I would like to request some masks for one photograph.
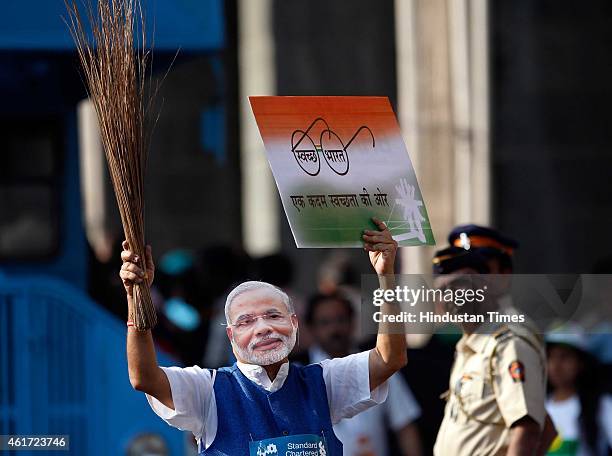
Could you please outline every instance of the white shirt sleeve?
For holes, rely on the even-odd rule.
[[[191,431],[198,440],[204,436],[207,419],[212,401],[214,401],[213,380],[210,372],[197,366],[187,367],[188,368],[170,367],[161,367],[169,380],[174,406],[174,410],[167,407],[155,398],[146,393],[146,397],[153,411],[169,425],[182,430]]]
[[[325,360],[320,363],[322,367],[322,373],[326,388],[332,423],[336,424],[343,419],[352,417],[359,413],[385,401],[388,393],[388,383],[386,382],[377,387],[374,391],[370,392],[369,375],[369,350],[344,357]]]
[[[400,373],[398,372],[388,379],[389,387],[388,399],[384,405],[386,413],[389,421],[390,426],[395,432],[419,418],[421,414],[421,409],[408,385]]]

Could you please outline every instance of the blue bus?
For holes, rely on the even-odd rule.
[[[65,14],[63,1],[35,0],[31,2],[6,2],[0,9],[0,435],[61,435],[69,437],[70,454],[86,455],[187,454],[189,436],[168,426],[150,410],[143,395],[132,390],[128,380],[125,354],[125,324],[87,294],[88,268],[90,251],[84,230],[79,159],[77,104],[87,97],[72,40],[62,19]],[[207,95],[211,101],[203,107],[199,128],[210,133],[201,142],[218,157],[224,155],[228,94],[226,85],[228,60],[227,17],[234,14],[235,3],[221,0],[144,0],[150,30],[155,30],[155,60],[158,68],[167,67],[180,47],[178,62],[204,58],[218,82],[215,92]],[[172,364],[173,360],[160,353],[160,364]]]

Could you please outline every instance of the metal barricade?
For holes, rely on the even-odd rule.
[[[151,411],[143,394],[133,390],[129,382],[125,350],[126,327],[77,289],[61,281],[43,277],[20,277],[0,276],[0,435],[15,434],[61,434],[70,436],[70,454],[92,456],[125,454],[131,440],[143,434],[153,434],[163,439],[171,455],[184,455],[184,434],[168,426]],[[158,354],[161,365],[174,364],[167,356]]]

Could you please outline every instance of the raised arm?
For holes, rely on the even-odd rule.
[[[134,389],[144,392],[154,397],[167,407],[174,409],[174,405],[170,385],[166,375],[158,365],[151,331],[138,331],[132,326],[128,326],[127,343],[127,354],[130,383]],[[128,243],[124,240],[121,256],[123,263],[120,273],[127,295],[128,306],[131,310],[133,303],[133,285],[142,282],[145,278],[145,274],[141,266],[142,261],[130,251]],[[150,246],[147,246],[145,263],[146,277],[150,286],[154,276],[154,265]]]
[[[376,346],[370,353],[369,362],[370,390],[373,390],[384,382],[394,373],[406,365],[407,361],[407,353],[406,342],[403,325],[395,323],[380,323]],[[374,222],[379,230],[366,230],[363,235],[364,249],[368,251],[371,263],[378,276],[381,289],[393,289],[395,285],[394,266],[398,246],[396,241],[392,239],[391,233],[383,222],[374,218]],[[383,315],[398,314],[400,309],[397,302],[385,302],[380,309]]]

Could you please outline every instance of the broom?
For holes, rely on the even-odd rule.
[[[144,269],[145,250],[144,231],[144,176],[150,139],[145,132],[147,114],[152,105],[153,96],[145,95],[146,70],[150,53],[145,50],[145,27],[142,8],[139,0],[97,0],[96,11],[89,3],[86,15],[93,35],[90,41],[75,0],[64,0],[69,14],[67,23],[76,46],[85,77],[86,86],[98,117],[102,142],[122,222],[124,233],[131,250],[141,258],[140,266]],[[128,311],[128,320],[133,322],[136,329],[142,331],[153,328],[158,320],[152,301],[147,276],[144,280],[133,288],[133,305]],[[139,33],[135,31],[135,15],[141,28]]]

